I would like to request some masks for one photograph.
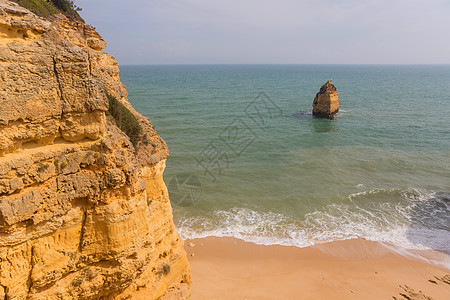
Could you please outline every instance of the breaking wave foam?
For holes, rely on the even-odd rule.
[[[201,238],[210,236],[225,237],[235,237],[243,240],[265,245],[276,244],[303,247],[321,243],[354,238],[361,238],[373,241],[384,242],[406,249],[423,250],[435,250],[443,253],[446,258],[439,263],[450,269],[450,193],[438,193],[415,189],[400,190],[396,189],[388,190],[379,189],[349,195],[345,204],[330,204],[319,210],[294,218],[278,213],[270,212],[259,212],[244,208],[235,208],[225,211],[214,211],[209,217],[183,218],[177,220],[177,227],[183,238]]]

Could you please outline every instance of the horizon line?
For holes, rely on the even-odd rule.
[[[358,66],[356,65],[365,66],[450,66],[450,63],[404,63],[399,64],[393,63],[144,63],[140,64],[132,63],[119,63],[119,65],[124,66],[179,66],[183,65],[187,66],[200,65],[336,65],[334,66],[343,65],[349,65]]]

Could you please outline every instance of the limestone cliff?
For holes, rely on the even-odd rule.
[[[149,120],[137,113],[128,102],[125,87],[120,81],[118,64],[112,56],[101,52],[106,43],[92,27],[80,22],[74,22],[61,15],[54,16],[51,21],[38,17],[13,2],[0,0],[0,299],[155,299],[172,290],[180,298],[187,298],[190,293],[190,270],[182,242],[174,227],[168,193],[162,177],[168,152],[166,144],[156,133]],[[134,114],[142,128],[139,141],[134,146],[108,113],[108,101],[105,91],[114,96]]]
[[[337,90],[333,84],[331,78],[323,85],[318,93],[317,93],[313,102],[313,116],[317,117],[330,119],[334,119],[335,114],[339,111],[339,102]]]

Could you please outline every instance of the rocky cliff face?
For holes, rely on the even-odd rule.
[[[313,116],[317,117],[330,119],[334,119],[335,114],[339,111],[339,103],[337,90],[333,84],[331,78],[322,86],[319,92],[316,96],[313,102]]]
[[[118,64],[112,56],[101,52],[107,44],[93,28],[80,22],[73,22],[62,16],[56,16],[51,22],[40,18],[10,1],[0,0],[0,299],[155,299],[171,291],[181,298],[189,297],[191,276],[183,243],[174,227],[168,193],[162,177],[168,152],[166,144],[156,133],[149,120],[137,113],[126,99],[127,93],[120,81]],[[134,146],[108,113],[108,101],[105,90],[115,97],[133,113],[142,127],[139,142]]]

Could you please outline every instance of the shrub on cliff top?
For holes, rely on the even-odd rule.
[[[109,101],[109,107],[108,112],[114,119],[118,127],[127,135],[134,146],[135,146],[140,139],[140,135],[142,131],[142,128],[137,119],[127,108],[112,95],[105,91],[105,93]]]
[[[28,9],[37,15],[47,18],[54,14],[61,13],[65,15],[70,19],[75,19],[84,22],[84,21],[78,13],[82,9],[74,4],[74,1],[70,0],[12,0],[15,2],[24,7]]]

